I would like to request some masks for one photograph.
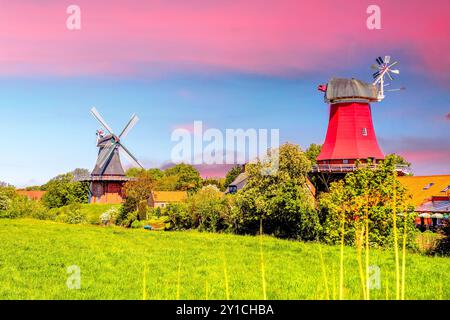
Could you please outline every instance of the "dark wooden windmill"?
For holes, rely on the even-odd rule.
[[[89,201],[92,203],[121,203],[123,196],[123,185],[131,179],[126,176],[120,158],[120,151],[129,158],[134,165],[143,168],[141,164],[123,144],[121,139],[125,138],[130,131],[139,120],[137,116],[133,114],[131,118],[120,134],[116,135],[111,128],[105,121],[96,109],[92,108],[90,112],[107,132],[107,135],[101,130],[97,130],[97,146],[99,149],[98,156],[95,167],[90,176],[90,194]]]

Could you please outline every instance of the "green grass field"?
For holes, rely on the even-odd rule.
[[[193,232],[158,232],[86,225],[71,225],[46,221],[22,219],[15,220],[3,219],[0,223],[0,299],[228,299],[264,299],[259,237],[250,237]],[[339,247],[321,245],[321,251],[318,244],[286,241],[264,236],[262,242],[266,292],[268,299],[314,299],[337,298],[339,289]],[[450,283],[448,279],[450,268],[450,259],[429,257],[408,253],[406,267],[406,299],[450,299]],[[371,265],[379,265],[381,272],[381,288],[371,290],[371,299],[395,298],[395,270],[393,253],[380,250],[371,250]],[[345,248],[345,278],[344,299],[361,299],[362,295],[355,248]],[[67,266],[76,265],[81,268],[81,290],[70,290],[67,286]],[[321,264],[320,251],[325,263]]]

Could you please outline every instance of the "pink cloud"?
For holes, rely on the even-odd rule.
[[[388,140],[380,139],[385,147],[387,153],[395,153],[404,157],[407,161],[412,163],[413,169],[416,175],[437,174],[450,174],[450,143],[447,139],[437,138],[411,137],[394,140]]]
[[[445,118],[446,120],[450,121],[450,113],[448,113]]]
[[[446,13],[450,11],[450,3],[446,1],[429,2],[425,7],[422,1],[377,1],[382,13],[382,30],[370,31],[366,28],[366,9],[370,2],[355,0],[298,1],[294,0],[200,1],[193,2],[175,1],[96,1],[78,0],[77,4],[81,7],[82,31],[68,31],[65,26],[67,3],[54,0],[34,2],[14,2],[7,0],[0,0],[0,72],[4,75],[44,74],[70,76],[75,75],[95,75],[160,74],[183,69],[222,70],[278,75],[329,69],[335,70],[356,63],[367,63],[367,52],[388,53],[392,50],[401,51],[411,62],[410,68],[417,68],[418,73],[426,69],[443,80],[450,69],[450,56],[442,54],[449,51],[448,33],[450,22]]]

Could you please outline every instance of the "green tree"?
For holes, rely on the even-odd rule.
[[[125,200],[122,206],[119,214],[117,218],[117,223],[120,224],[131,225],[134,219],[141,220],[147,219],[148,201],[154,188],[155,181],[147,171],[141,171],[135,179],[129,181],[125,184],[123,189],[124,191]]]
[[[321,221],[323,228],[322,238],[326,242],[336,244],[340,238],[340,231],[338,227],[343,220],[345,226],[345,242],[352,245],[356,243],[362,235],[367,236],[370,246],[387,246],[394,243],[394,238],[405,231],[407,236],[407,245],[413,248],[415,235],[413,206],[411,206],[406,190],[396,178],[395,163],[394,159],[389,158],[375,167],[361,166],[354,172],[347,174],[344,181],[332,182],[329,193],[322,193],[319,199],[319,204],[321,211]]]
[[[226,175],[225,180],[225,188],[229,188],[228,187],[243,171],[243,166],[239,165],[236,165],[230,169]]]
[[[199,173],[197,169],[190,165],[182,163],[169,168],[164,171],[165,178],[176,180],[175,185],[175,190],[184,191],[188,191],[190,194],[199,190],[202,184],[202,180]]]
[[[318,164],[316,160],[321,151],[322,147],[322,145],[320,145],[312,143],[306,150],[305,153],[306,156],[310,161],[312,165]]]
[[[255,234],[259,232],[261,220],[264,233],[272,234],[278,237],[306,240],[312,240],[317,239],[320,229],[318,217],[315,207],[315,200],[307,185],[307,175],[311,168],[311,163],[299,146],[287,143],[283,145],[277,150],[270,150],[268,157],[274,159],[278,158],[278,170],[266,174],[270,162],[263,161],[247,165],[246,170],[248,176],[247,185],[234,196],[232,205],[233,217],[233,227],[237,233]]]
[[[71,172],[64,174],[60,175],[52,179],[44,185],[43,185],[42,189],[47,191],[42,199],[43,204],[48,208],[57,208],[71,204],[76,203],[88,203],[89,183],[85,182],[76,181],[74,174]]]
[[[216,186],[220,191],[224,192],[225,190],[225,179],[223,178],[204,178],[202,182],[203,187],[210,185]]]
[[[228,204],[227,197],[215,186],[209,185],[204,187],[199,191],[188,199],[187,205],[194,228],[197,228],[202,231],[208,231],[215,232],[228,229],[229,225],[229,214],[230,210]]]

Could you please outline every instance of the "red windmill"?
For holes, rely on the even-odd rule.
[[[399,71],[391,68],[399,62],[390,63],[390,57],[386,56],[384,60],[380,57],[376,59],[378,65],[371,66],[378,70],[373,76],[375,81],[371,84],[355,79],[332,78],[327,85],[320,85],[318,89],[325,93],[325,101],[330,104],[330,111],[329,122],[326,137],[320,153],[317,158],[317,165],[314,171],[339,172],[353,171],[357,160],[364,162],[371,158],[374,162],[384,159],[384,155],[379,146],[373,124],[370,103],[384,100],[384,77],[386,76],[393,80],[391,73],[399,74]],[[401,89],[387,90],[396,91]]]

